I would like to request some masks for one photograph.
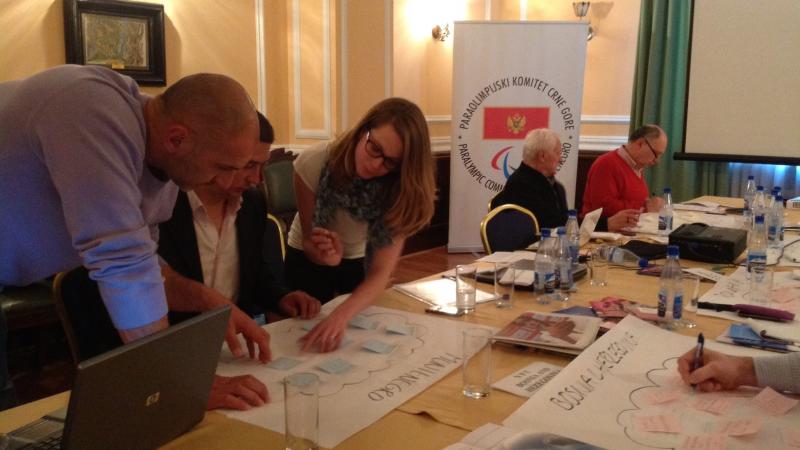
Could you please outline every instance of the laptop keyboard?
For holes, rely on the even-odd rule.
[[[52,436],[44,439],[38,442],[34,443],[27,447],[23,447],[23,449],[40,450],[45,450],[60,449],[62,440],[60,435],[56,436]]]

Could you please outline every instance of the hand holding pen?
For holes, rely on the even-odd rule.
[[[691,371],[694,372],[698,369],[703,366],[703,353],[705,340],[703,334],[699,333],[697,340],[697,344],[695,350],[694,358],[691,364]],[[693,390],[696,390],[697,385],[694,383],[691,384]]]
[[[678,361],[678,372],[685,383],[695,386],[700,392],[710,392],[734,389],[740,386],[757,386],[757,381],[752,358],[732,356],[703,348],[698,357],[698,347],[696,346],[680,357]]]

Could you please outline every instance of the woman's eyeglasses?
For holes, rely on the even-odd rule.
[[[382,158],[382,165],[390,172],[397,170],[402,162],[398,159],[386,156],[384,152],[380,146],[372,140],[370,134],[372,130],[368,130],[366,136],[365,148],[368,155],[373,158]]]

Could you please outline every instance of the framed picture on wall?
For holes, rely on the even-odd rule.
[[[65,28],[66,63],[86,65],[103,65],[131,77],[141,85],[150,86],[166,86],[165,40],[164,35],[164,5],[129,1],[105,0],[63,0]]]

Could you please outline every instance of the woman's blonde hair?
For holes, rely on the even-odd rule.
[[[435,169],[431,152],[428,128],[424,116],[418,106],[407,100],[400,98],[388,98],[374,105],[354,127],[331,144],[329,164],[334,187],[341,187],[357,176],[355,166],[355,150],[363,135],[373,129],[386,124],[391,124],[401,140],[403,148],[402,160],[398,171],[390,173],[380,178],[386,179],[387,197],[392,202],[384,218],[385,224],[393,235],[408,236],[420,230],[427,225],[433,215],[435,194]]]

